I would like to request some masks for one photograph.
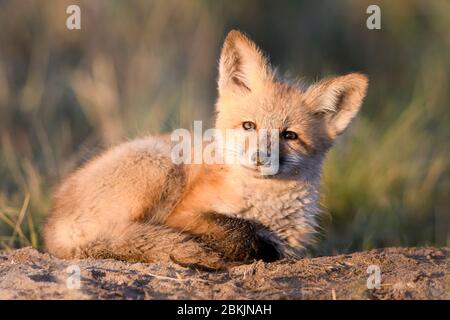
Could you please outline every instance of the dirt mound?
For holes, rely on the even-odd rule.
[[[390,248],[330,257],[308,258],[297,261],[282,261],[274,263],[256,262],[252,264],[232,268],[225,272],[204,272],[187,269],[173,263],[129,263],[112,260],[80,260],[68,261],[55,258],[31,248],[24,248],[14,251],[0,253],[0,299],[198,299],[450,299],[449,248]],[[376,276],[379,267],[381,274],[380,288],[368,289],[367,284],[377,285]],[[76,278],[79,270],[80,277]]]

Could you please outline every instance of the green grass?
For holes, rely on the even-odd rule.
[[[450,83],[450,4],[446,1],[378,1],[382,11],[382,31],[370,31],[365,28],[366,10],[371,1],[271,2],[244,1],[237,4],[226,1],[151,1],[80,1],[82,14],[82,31],[65,30],[65,8],[73,1],[28,2],[4,1],[0,4],[0,204],[0,249],[30,245],[41,247],[40,227],[50,209],[52,189],[64,175],[102,148],[133,136],[191,126],[194,119],[212,122],[215,96],[216,65],[223,36],[232,28],[237,27],[249,33],[272,56],[272,61],[284,71],[312,80],[325,75],[359,71],[369,74],[370,81],[368,97],[358,118],[329,155],[324,168],[322,234],[313,250],[314,254],[329,254],[383,246],[450,245],[450,202],[449,127]]]

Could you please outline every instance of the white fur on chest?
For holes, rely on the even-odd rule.
[[[299,251],[310,241],[311,235],[315,232],[316,222],[318,192],[315,184],[305,183],[297,181],[288,181],[255,179],[244,182],[239,185],[235,185],[236,191],[242,200],[237,206],[235,201],[232,204],[225,201],[220,205],[221,209],[236,217],[243,218],[259,222],[268,228],[282,240],[280,244],[287,255],[297,255]]]

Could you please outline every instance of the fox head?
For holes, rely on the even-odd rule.
[[[360,108],[366,93],[369,79],[364,75],[357,73],[323,79],[305,88],[279,78],[270,65],[266,57],[253,41],[238,31],[231,31],[226,37],[221,53],[219,69],[216,129],[222,130],[233,129],[243,136],[253,134],[278,132],[276,148],[273,147],[273,139],[266,139],[267,143],[259,143],[252,147],[245,143],[237,150],[227,150],[226,152],[244,152],[250,155],[242,170],[255,176],[265,176],[267,165],[277,161],[277,171],[269,177],[289,178],[301,175],[307,178],[319,175],[323,157],[337,136],[343,133]]]

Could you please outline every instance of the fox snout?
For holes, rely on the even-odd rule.
[[[278,172],[278,160],[279,154],[278,145],[277,141],[274,142],[272,138],[264,136],[264,138],[260,138],[258,142],[252,145],[248,146],[246,151],[247,157],[247,164],[249,166],[263,175],[276,175]]]
[[[251,155],[251,162],[256,166],[267,166],[271,164],[270,152],[262,152],[258,150]]]

